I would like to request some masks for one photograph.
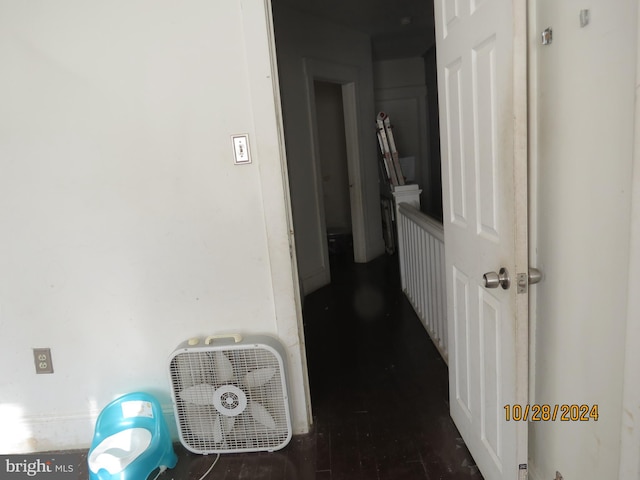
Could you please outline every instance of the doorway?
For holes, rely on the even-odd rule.
[[[309,166],[311,171],[298,173],[290,168],[295,228],[299,230],[302,223],[312,221],[316,235],[317,249],[310,256],[321,255],[320,261],[315,262],[311,274],[305,274],[304,267],[305,258],[298,254],[300,276],[304,296],[331,282],[328,239],[327,234],[325,199],[323,165],[321,156],[328,146],[325,142],[339,144],[341,160],[332,160],[325,163],[340,164],[341,180],[339,188],[342,208],[342,223],[347,211],[350,218],[350,224],[344,224],[351,234],[353,259],[357,262],[364,263],[370,260],[370,236],[367,231],[373,219],[366,212],[368,203],[365,199],[368,172],[362,168],[361,159],[362,142],[358,104],[358,73],[356,68],[304,57],[303,64],[304,79],[307,89],[306,108],[309,116],[308,133],[310,151]],[[310,172],[313,179],[306,184],[311,188],[315,207],[310,219],[296,215],[296,200],[304,197],[293,194],[293,188],[302,184],[302,176],[308,177]],[[322,117],[326,117],[325,109],[331,110],[329,114],[341,126],[329,125],[321,126],[323,135],[328,135],[328,140],[320,137],[320,128],[318,124],[318,107],[322,112]],[[316,97],[316,85],[320,85],[321,105]],[[334,198],[329,198],[329,208],[334,208]],[[331,119],[324,123],[331,124]],[[339,132],[340,141],[336,140]],[[336,212],[330,212],[331,217]]]
[[[350,195],[350,183],[348,167],[347,142],[345,130],[343,95],[341,84],[317,80],[313,82],[316,110],[316,122],[318,143],[320,179],[323,201],[325,224],[329,255],[340,255],[353,256],[351,202]]]

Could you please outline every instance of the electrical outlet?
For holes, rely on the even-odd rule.
[[[34,348],[33,351],[35,366],[36,370],[36,374],[50,374],[54,373],[52,361],[50,348]]]

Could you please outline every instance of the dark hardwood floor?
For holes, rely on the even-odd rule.
[[[332,256],[332,284],[306,297],[304,307],[305,328],[317,448],[316,470],[319,478],[335,479],[482,479],[448,412],[448,375],[446,366],[401,290],[396,257],[383,256],[367,264],[353,264],[348,256]]]
[[[354,264],[347,254],[333,256],[331,262],[332,284],[306,296],[303,309],[314,422],[312,434],[294,437],[288,446],[278,452],[223,455],[206,479],[340,480],[463,479],[483,480],[460,435],[449,416],[447,368],[400,289],[396,257],[383,256],[367,264]],[[198,480],[209,468],[216,456],[193,455],[176,444],[179,459],[177,467],[161,475],[159,479]],[[87,478],[86,466],[83,466],[81,478]]]

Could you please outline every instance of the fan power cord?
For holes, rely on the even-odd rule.
[[[218,453],[215,460],[214,461],[207,471],[201,476],[199,480],[204,480],[207,476],[212,470],[218,461],[220,457],[220,453]],[[160,467],[160,470],[153,480],[157,480],[159,476],[167,470],[167,466],[164,466]]]
[[[215,460],[214,461],[207,471],[201,476],[199,480],[204,480],[212,470],[220,458],[220,453],[218,453]]]
[[[153,480],[157,480],[159,476],[167,470],[167,467],[165,466],[160,466],[159,468],[159,472],[157,474],[154,478]]]

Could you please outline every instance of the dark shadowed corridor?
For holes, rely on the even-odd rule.
[[[304,308],[305,327],[317,446],[316,468],[317,478],[336,479],[460,479],[481,477],[448,414],[447,368],[401,291],[396,257],[383,256],[367,264],[353,264],[347,256],[333,256],[332,261],[332,284],[306,297]]]

